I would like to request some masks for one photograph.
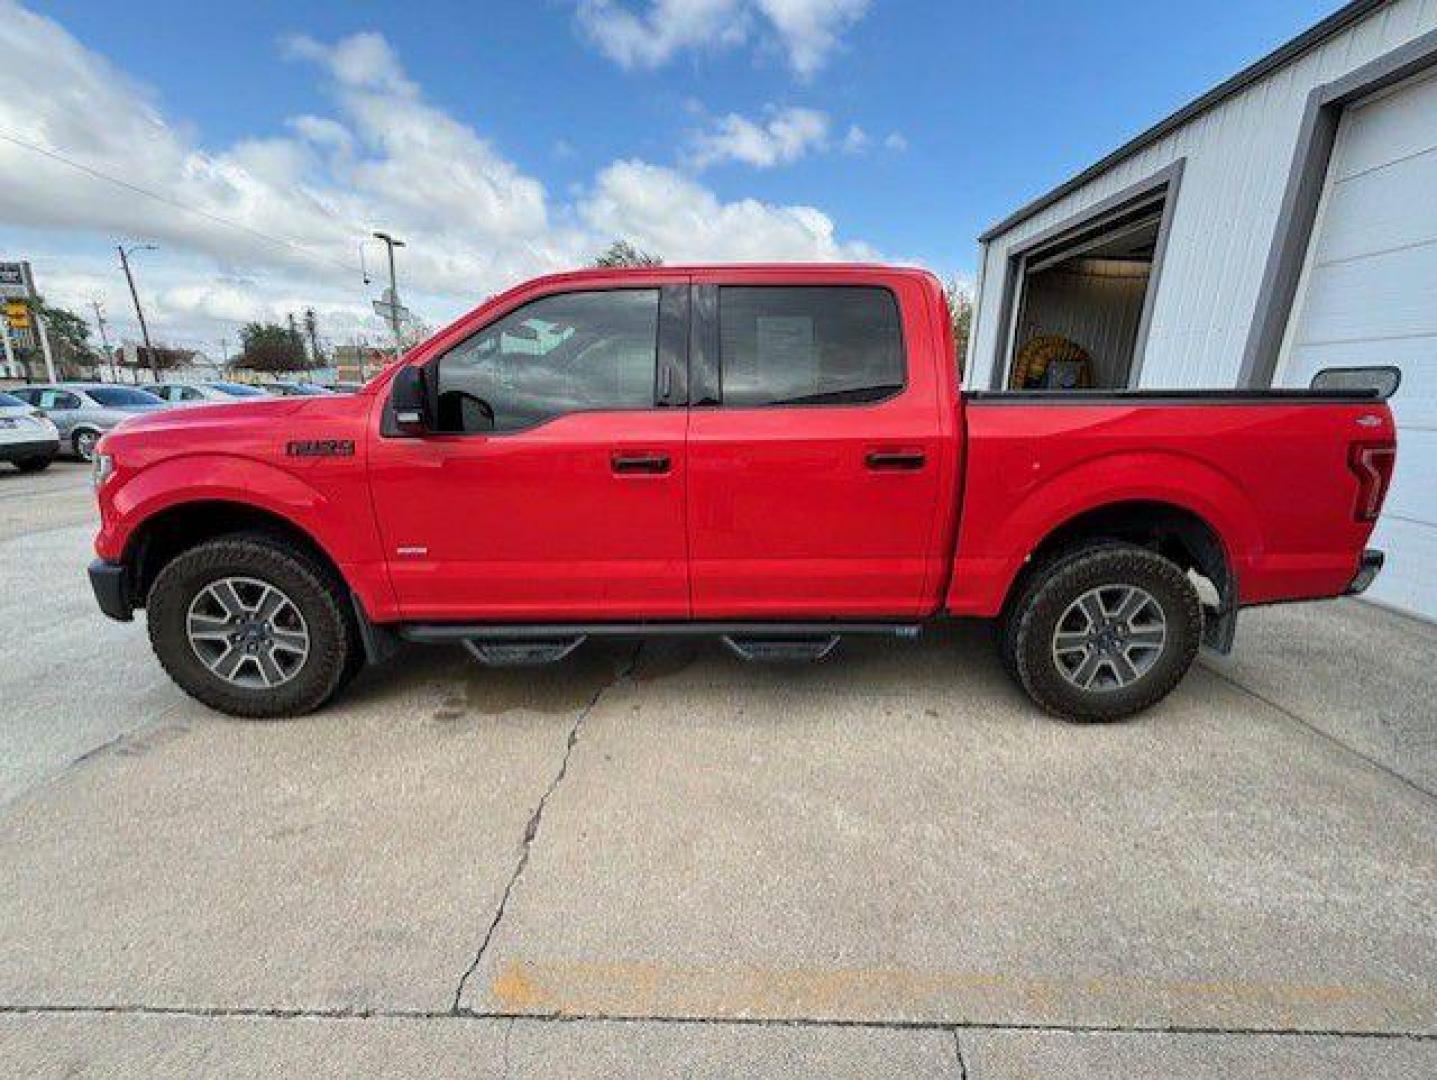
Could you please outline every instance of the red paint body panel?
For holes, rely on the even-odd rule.
[[[539,279],[496,297],[411,352],[401,364],[423,364],[503,314],[539,296],[574,288],[703,284],[861,284],[888,287],[899,299],[909,376],[905,390],[884,402],[860,405],[748,408],[681,408],[572,413],[525,431],[499,435],[385,436],[381,420],[396,365],[356,395],[172,410],[126,423],[102,441],[116,468],[98,494],[103,518],[95,549],[102,558],[124,562],[142,525],[169,507],[204,501],[240,502],[276,514],[306,532],[333,559],[376,622],[752,619],[995,615],[1028,556],[1054,530],[1092,508],[1136,500],[1173,504],[1202,517],[1220,537],[1243,604],[1338,595],[1350,581],[1373,525],[1354,519],[1358,482],[1348,464],[1349,444],[1395,439],[1386,404],[1135,400],[1055,403],[959,398],[947,310],[937,280],[923,272],[870,266],[767,266],[582,272]],[[610,466],[615,452],[664,454],[671,462],[667,473],[619,475]],[[352,440],[352,456],[295,457],[285,450],[291,440]],[[882,473],[865,466],[871,452],[922,453],[922,468]]]
[[[1117,405],[975,403],[966,407],[969,465],[960,532],[947,606],[955,615],[996,615],[1025,557],[1058,527],[1096,506],[1129,501],[1163,502],[1187,509],[1205,520],[1222,540],[1242,605],[1340,594],[1351,580],[1373,525],[1353,520],[1358,483],[1346,464],[1348,443],[1364,437],[1393,438],[1392,419],[1385,404],[1189,404],[1149,401]],[[1359,427],[1359,417],[1380,417],[1379,427]]]
[[[933,542],[952,491],[959,449],[948,399],[937,383],[952,372],[940,372],[927,358],[950,354],[929,303],[931,278],[913,272],[889,275],[882,281],[897,297],[910,370],[904,391],[874,405],[692,409],[689,427],[689,541],[693,613],[696,618],[764,619],[785,617],[920,616],[937,609],[949,554]],[[852,274],[839,268],[792,271],[717,271],[695,274],[695,283],[816,285],[852,282]],[[865,463],[872,452],[922,453],[923,467],[910,471],[873,471]]]

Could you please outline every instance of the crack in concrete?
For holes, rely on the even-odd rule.
[[[959,1080],[968,1080],[968,1072],[962,1050],[960,1034],[958,1028],[954,1028],[952,1032],[956,1062]]]
[[[525,827],[519,857],[502,893],[494,914],[483,936],[473,960],[461,976],[453,998],[450,1013],[456,1015],[466,1012],[462,1006],[463,995],[468,982],[478,969],[506,912],[512,893],[528,865],[533,843],[538,833],[548,801],[565,778],[573,751],[578,742],[584,724],[608,689],[632,675],[643,647],[641,641],[626,664],[611,681],[599,686],[576,715],[568,735],[559,767],[542,794]]]
[[[114,1004],[0,1003],[0,1015],[62,1015],[184,1017],[199,1019],[232,1019],[358,1022],[373,1020],[496,1022],[542,1024],[651,1024],[728,1027],[850,1029],[902,1032],[942,1032],[952,1034],[956,1044],[960,1032],[1046,1032],[1078,1034],[1147,1035],[1202,1035],[1287,1038],[1340,1038],[1381,1041],[1437,1042],[1437,1032],[1324,1028],[1263,1028],[1211,1025],[1147,1025],[1046,1023],[797,1017],[750,1017],[648,1014],[531,1014],[500,1011],[314,1008]]]

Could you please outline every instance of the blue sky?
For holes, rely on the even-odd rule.
[[[0,131],[208,213],[220,223],[111,186],[23,147],[0,143],[0,202],[0,256],[34,258],[43,288],[70,303],[98,293],[123,332],[126,307],[110,266],[115,238],[156,239],[147,269],[163,331],[176,340],[213,341],[250,314],[270,317],[312,295],[340,338],[366,332],[366,289],[344,268],[368,227],[409,230],[416,306],[429,321],[445,320],[513,278],[585,257],[607,234],[620,231],[674,259],[775,257],[883,256],[970,274],[978,232],[1333,10],[1334,3],[1269,0],[1251,3],[917,3],[892,0],[538,0],[522,3],[162,3],[80,0],[13,9],[0,0],[0,46],[21,60],[0,88]],[[309,220],[299,192],[322,207],[323,228]]]

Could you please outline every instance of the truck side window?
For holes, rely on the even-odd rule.
[[[904,387],[906,372],[898,308],[894,296],[884,288],[857,286],[782,287],[720,287],[719,292],[719,352],[722,401],[727,406],[821,405],[875,402],[896,394]]]
[[[659,291],[655,288],[562,293],[538,299],[497,320],[441,357],[437,365],[438,430],[452,433],[519,431],[571,412],[653,407],[657,350]]]

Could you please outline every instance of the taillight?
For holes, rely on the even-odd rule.
[[[1350,446],[1348,460],[1349,468],[1358,480],[1358,495],[1354,511],[1355,519],[1359,521],[1375,521],[1379,516],[1390,482],[1395,462],[1396,447],[1391,443],[1373,444],[1356,443]]]

